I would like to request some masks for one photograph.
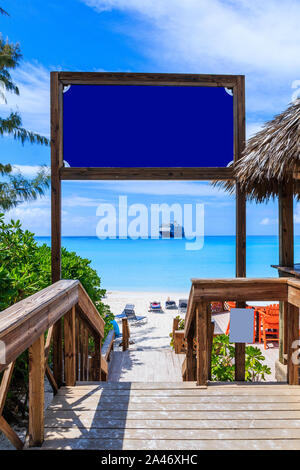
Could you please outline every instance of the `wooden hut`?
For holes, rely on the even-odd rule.
[[[280,276],[294,276],[300,278],[300,264],[294,264],[293,196],[300,198],[300,99],[298,99],[283,112],[264,125],[262,130],[248,140],[241,159],[235,164],[234,175],[240,186],[241,190],[245,193],[248,200],[253,200],[257,202],[265,202],[278,196],[279,206],[279,265],[274,267],[278,269]],[[216,185],[221,186],[231,193],[235,191],[235,180],[227,180],[222,182],[215,182]],[[280,361],[284,362],[285,349],[283,337],[280,343]],[[282,331],[285,314],[283,305],[281,308],[281,327]]]

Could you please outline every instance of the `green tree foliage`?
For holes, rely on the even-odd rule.
[[[11,221],[7,223],[4,220],[4,215],[0,213],[0,311],[37,292],[51,284],[51,249],[45,244],[39,246],[35,240],[33,234],[27,230],[23,230],[19,221]],[[105,335],[112,327],[110,321],[114,318],[108,306],[104,304],[102,300],[106,291],[101,288],[101,280],[97,273],[90,265],[90,260],[78,256],[75,252],[70,252],[62,248],[62,277],[66,279],[79,279],[95,305],[100,315],[105,319]],[[5,411],[7,419],[11,422],[21,415],[25,416],[27,411],[28,379],[28,362],[27,351],[18,358],[15,368],[12,383]]]
[[[7,210],[24,201],[35,199],[39,196],[44,194],[44,192],[49,186],[49,176],[45,168],[41,168],[33,179],[26,179],[21,173],[17,174],[13,174],[11,165],[0,164],[0,176],[2,176],[0,182],[0,210]],[[13,93],[19,96],[19,89],[12,79],[10,71],[18,67],[22,58],[20,47],[18,43],[14,44],[0,37],[0,96],[6,103],[6,92]],[[0,117],[0,136],[10,135],[23,144],[26,142],[48,145],[49,142],[47,138],[22,127],[22,120],[19,112],[12,112],[6,117]],[[7,15],[7,12],[0,7],[0,14]]]

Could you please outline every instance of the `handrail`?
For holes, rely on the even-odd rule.
[[[234,278],[232,279],[193,279],[189,297],[185,323],[184,335],[187,343],[186,360],[186,380],[197,380],[198,385],[206,385],[210,373],[209,368],[210,359],[208,349],[209,326],[211,319],[211,312],[209,307],[210,301],[237,301],[241,306],[247,301],[283,301],[285,319],[283,335],[286,340],[286,349],[288,357],[288,383],[292,385],[299,385],[299,365],[293,359],[293,355],[299,346],[299,318],[300,296],[300,281],[293,278]],[[245,345],[237,342],[235,366],[236,380],[244,380],[245,374]],[[197,349],[196,356],[193,352],[193,340],[196,336]]]
[[[197,302],[202,301],[229,301],[233,300],[238,301],[269,301],[276,300],[278,301],[287,299],[288,284],[287,283],[288,278],[264,278],[260,279],[254,278],[233,278],[231,279],[192,279],[192,284],[189,297],[187,311],[185,319],[185,335],[188,335]]]
[[[29,446],[41,445],[43,441],[44,423],[44,375],[46,374],[55,393],[60,385],[60,378],[63,373],[66,385],[75,385],[76,380],[101,380],[101,342],[104,336],[104,327],[105,323],[84,288],[78,280],[61,280],[0,312],[0,345],[5,357],[1,354],[0,372],[4,371],[0,387],[0,428],[17,448],[22,448],[23,444],[17,435],[3,418],[2,413],[12,374],[13,365],[18,356],[28,349],[29,353]],[[59,341],[53,341],[53,373],[48,364],[48,359],[54,327],[60,332]],[[90,358],[90,349],[89,336],[93,337],[94,343],[92,362]],[[45,334],[48,330],[48,334],[45,342]],[[62,363],[64,353],[64,367]],[[62,317],[64,319],[62,330]]]

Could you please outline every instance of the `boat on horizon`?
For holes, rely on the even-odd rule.
[[[175,221],[172,223],[161,224],[159,228],[159,233],[161,238],[183,238],[184,236],[184,230],[183,226],[182,226]]]

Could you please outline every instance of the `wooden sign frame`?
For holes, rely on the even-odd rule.
[[[63,167],[63,88],[67,85],[128,85],[222,87],[231,88],[233,92],[234,142],[234,163],[239,160],[245,144],[245,77],[241,75],[166,74],[156,73],[121,73],[99,72],[51,72],[51,204],[52,208],[51,217],[52,252],[52,281],[56,282],[61,276],[61,180],[221,180],[233,178],[233,168],[210,167],[206,168],[189,167],[159,168],[111,168],[105,167],[87,168]],[[245,199],[237,184],[236,199],[236,275],[242,277],[246,275],[245,260],[246,228],[245,209]]]

